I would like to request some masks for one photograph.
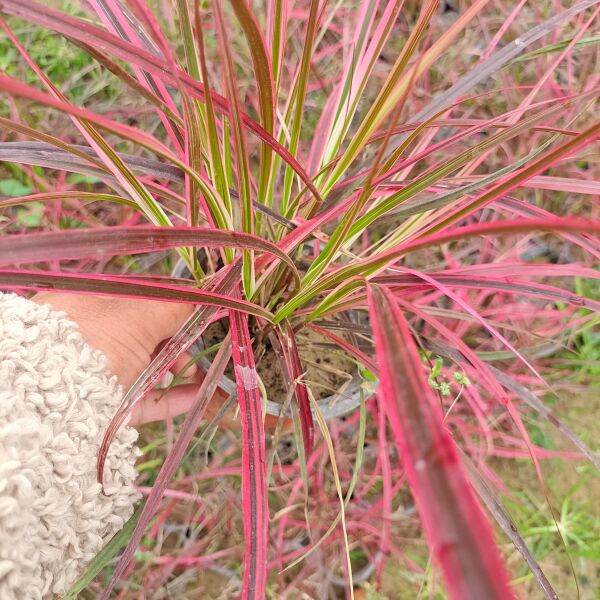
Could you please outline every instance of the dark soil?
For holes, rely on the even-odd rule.
[[[350,381],[355,369],[354,363],[344,355],[342,351],[333,344],[312,330],[306,329],[297,333],[297,344],[305,375],[304,381],[308,386],[317,400],[336,395],[343,390]],[[279,361],[272,348],[270,343],[267,339],[261,347],[255,347],[255,356],[257,356],[257,371],[267,391],[268,400],[279,403],[285,403],[287,390]],[[222,321],[211,325],[203,335],[204,347],[209,347],[219,342],[224,338],[225,330]],[[233,369],[230,364],[225,374],[230,378],[234,378]]]

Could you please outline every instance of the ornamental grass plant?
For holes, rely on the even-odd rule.
[[[56,290],[191,303],[196,311],[127,393],[103,440],[97,465],[100,482],[107,449],[134,404],[159,383],[182,353],[189,352],[207,373],[193,408],[184,418],[146,430],[139,475],[144,504],[77,583],[70,597],[135,597],[351,598],[378,588],[392,565],[422,575],[421,592],[402,596],[403,578],[397,576],[398,599],[428,591],[461,600],[512,598],[517,594],[505,561],[512,543],[547,598],[558,597],[503,503],[504,485],[492,467],[499,456],[532,463],[541,495],[547,497],[542,462],[549,459],[582,460],[599,469],[598,455],[544,401],[573,390],[556,378],[558,364],[598,323],[600,75],[598,69],[598,3],[460,1],[285,0],[91,0],[67,4],[29,0],[0,0],[2,47],[11,50],[0,77],[0,157],[4,182],[0,204],[0,289]],[[74,52],[77,71],[69,74],[27,47],[33,32],[44,31]],[[570,444],[568,452],[545,448],[534,439],[532,423],[549,422]],[[417,541],[424,565],[410,555],[422,529],[426,546]],[[597,364],[587,361],[587,382],[598,375]]]

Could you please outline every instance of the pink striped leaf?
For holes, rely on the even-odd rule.
[[[69,15],[30,0],[1,0],[0,7],[2,11],[49,29],[74,40],[110,53],[129,64],[134,64],[160,77],[162,81],[176,87],[180,84],[191,96],[204,100],[204,86],[179,68],[174,74],[169,63],[163,59],[86,21]],[[318,201],[322,202],[321,196],[306,172],[294,156],[269,133],[244,112],[242,118],[244,126],[270,147],[295,171]],[[10,77],[0,76],[0,88],[12,94],[24,96],[52,106],[51,98],[44,94],[38,95],[31,86],[21,85]],[[230,106],[226,99],[213,92],[212,97],[216,110],[230,117]],[[73,105],[64,105],[74,114],[78,109]]]
[[[255,223],[252,201],[250,164],[241,116],[241,107],[232,53],[228,41],[228,33],[224,14],[220,3],[213,0],[212,4],[217,34],[219,54],[224,70],[224,81],[230,108],[230,120],[235,156],[235,170],[237,177],[237,184],[242,230],[248,233],[254,233]],[[251,253],[245,252],[243,256],[243,289],[248,297],[253,293],[255,285],[255,276]]]
[[[594,269],[582,266],[578,263],[568,264],[540,263],[534,263],[518,261],[513,262],[505,261],[495,263],[480,263],[469,265],[464,265],[456,266],[450,269],[445,269],[443,274],[464,275],[478,275],[515,278],[526,277],[574,277],[595,278],[600,279],[600,272]]]
[[[449,214],[444,214],[440,220],[429,228],[428,232],[435,232],[447,230],[448,226],[464,218],[485,206],[498,197],[510,193],[532,177],[541,173],[548,168],[553,166],[563,159],[597,140],[600,136],[600,123],[594,123],[590,127],[539,158],[533,161],[515,174],[508,177],[496,184],[489,190],[472,199],[466,204],[456,209]]]
[[[167,486],[184,457],[191,440],[201,421],[207,406],[216,390],[231,355],[231,346],[226,338],[220,348],[198,391],[192,408],[187,414],[178,437],[161,468],[154,485],[146,500],[141,514],[126,548],[120,556],[114,568],[110,582],[103,591],[101,600],[107,600],[116,583],[123,574],[131,561],[146,529],[147,525],[158,509]]]
[[[110,31],[137,46],[154,54],[158,54],[158,48],[141,26],[133,14],[129,11],[117,0],[89,0],[90,4],[102,21]],[[159,99],[164,102],[171,112],[177,113],[177,108],[169,92],[160,77],[141,70],[134,65],[133,70],[140,84]],[[177,125],[177,121],[173,122],[163,110],[159,108],[158,114],[170,138],[176,146],[181,144],[181,136]],[[167,49],[169,45],[162,43],[162,50]],[[167,57],[172,60],[172,56]]]
[[[97,465],[97,480],[103,484],[104,465],[110,445],[114,439],[118,430],[123,424],[135,405],[145,397],[174,363],[181,354],[189,349],[193,343],[205,330],[217,313],[217,307],[208,305],[200,305],[170,340],[161,348],[148,366],[141,374],[124,396],[119,407],[105,431],[99,450]],[[240,261],[236,261],[228,268],[221,271],[217,280],[210,282],[212,292],[229,295],[239,282],[241,273]]]
[[[238,312],[230,312],[232,347],[232,354],[240,408],[242,428],[242,499],[244,519],[245,553],[242,595],[242,600],[262,600],[266,596],[268,533],[268,521],[269,517],[267,491],[265,453],[265,437],[262,414],[262,401],[252,346],[246,317],[240,316]]]
[[[516,281],[509,278],[502,279],[475,275],[462,276],[439,273],[429,273],[424,275],[435,278],[439,283],[447,286],[499,291],[510,293],[515,293],[574,305],[600,312],[600,302],[573,293],[556,287],[537,283]],[[382,274],[371,279],[373,283],[383,284],[391,286],[429,286],[430,284],[414,273]],[[596,272],[596,278],[600,278],[600,273]]]
[[[83,274],[77,275],[59,272],[27,271],[0,269],[0,289],[18,289],[62,291],[78,293],[138,298],[209,305],[253,314],[269,321],[274,317],[270,312],[255,304],[239,299],[209,291],[170,285],[147,282],[115,276]]]
[[[470,267],[464,269],[457,269],[455,273],[450,271],[426,273],[421,277],[413,273],[387,273],[370,278],[371,283],[386,285],[395,289],[402,288],[409,292],[413,292],[419,289],[428,289],[432,285],[426,278],[431,277],[441,284],[453,287],[500,291],[513,294],[518,294],[551,301],[562,302],[594,311],[600,313],[600,302],[557,287],[533,282],[524,282],[514,278],[520,275],[519,270],[523,269],[525,275],[538,272],[540,276],[567,274],[574,276],[600,279],[600,272],[582,267],[574,268],[569,265],[548,265],[544,264],[530,265],[533,269],[528,269],[522,265],[514,264],[507,267],[500,265],[500,272],[511,273],[503,278],[480,276],[477,271],[492,271],[496,265],[474,265],[472,271]],[[355,289],[361,288],[360,292],[352,295],[352,302],[359,303],[365,300],[364,281],[357,277],[348,281],[332,291],[328,295],[311,314],[310,318],[338,312],[348,309],[346,297]]]
[[[312,452],[314,441],[314,425],[307,388],[302,379],[304,372],[298,349],[294,332],[291,325],[288,321],[286,324],[286,336],[288,343],[288,354],[290,359],[291,375],[297,383],[295,388],[299,409],[300,419],[305,452],[305,457],[308,458]]]
[[[294,331],[289,321],[283,323],[281,328],[276,328],[276,339],[281,349],[282,366],[287,379],[288,379],[288,385],[293,388],[298,406],[303,441],[306,459],[310,456],[314,442],[314,423],[307,388],[303,381],[303,377],[304,371],[298,350]]]
[[[265,39],[255,15],[247,0],[230,0],[231,3],[248,43],[253,63],[259,99],[261,116],[261,123],[265,130],[272,134],[274,129],[275,113],[274,83],[271,63]],[[272,161],[272,149],[264,144],[261,150],[259,192],[258,196],[262,197],[266,194]]]
[[[461,462],[454,442],[443,424],[441,409],[426,378],[417,348],[404,317],[390,292],[383,287],[369,285],[369,311],[375,337],[375,344],[381,383],[379,392],[383,397],[385,408],[423,524],[428,541],[441,568],[450,597],[459,600],[480,600],[513,599],[504,566],[500,558],[489,523],[476,499]]]
[[[569,193],[575,193],[595,195],[600,195],[600,181],[593,180],[577,179],[564,177],[542,176],[530,178],[526,185],[533,188],[555,191],[561,191]]]
[[[84,229],[54,232],[12,235],[0,237],[0,265],[35,263],[53,260],[68,260],[106,256],[135,254],[191,246],[225,247],[256,250],[274,255],[287,264],[293,272],[296,283],[299,284],[299,276],[293,261],[274,244],[256,236],[240,232],[196,227],[164,227],[144,226],[142,227],[119,227]]]
[[[130,207],[136,209],[137,205],[133,202],[129,200],[116,195],[103,193],[73,191],[66,191],[43,193],[39,193],[22,196],[9,197],[0,199],[0,210],[6,208],[30,203],[70,200],[78,200],[90,202],[95,201],[103,201],[112,202]]]
[[[387,251],[379,253],[361,260],[357,260],[333,270],[312,285],[303,289],[278,311],[275,316],[275,322],[277,323],[293,314],[296,309],[307,304],[309,300],[356,276],[370,277],[407,254],[426,248],[482,235],[510,234],[529,233],[535,231],[544,231],[560,233],[581,233],[600,234],[600,222],[573,218],[552,218],[538,219],[514,219],[469,225],[425,236],[405,242]],[[286,241],[282,241],[282,246],[287,247]],[[289,235],[296,234],[298,230]]]

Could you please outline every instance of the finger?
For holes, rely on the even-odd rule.
[[[188,411],[198,399],[198,393],[205,374],[199,369],[194,377],[194,383],[177,385],[169,390],[155,390],[134,406],[129,423],[130,426],[138,427],[144,424],[173,418]],[[228,396],[221,388],[217,388],[204,413],[204,420],[210,421],[216,416]],[[279,424],[281,433],[287,433],[293,430],[293,420],[286,417],[281,425],[279,417],[266,414],[265,425],[266,430],[272,433]],[[219,426],[232,430],[239,430],[240,423],[234,407],[230,407],[219,421]]]
[[[134,405],[129,423],[130,426],[136,427],[147,423],[169,419],[175,417],[188,411],[196,400],[200,385],[194,384],[183,384],[174,387],[169,390],[156,390],[152,392],[141,401]]]
[[[204,375],[199,369],[194,378],[194,383],[182,384],[167,390],[155,390],[147,395],[142,401],[134,405],[129,423],[130,426],[137,427],[146,423],[170,419],[186,412],[192,408],[198,399],[198,394]],[[223,403],[229,396],[218,387],[208,404],[204,417],[206,419],[211,419],[216,415]],[[220,422],[230,427],[229,419],[226,418]]]

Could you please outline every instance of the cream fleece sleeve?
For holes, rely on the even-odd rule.
[[[124,525],[139,497],[134,488],[137,431],[127,427],[121,429],[110,450],[105,473],[106,496],[102,495],[95,474],[97,452],[104,430],[120,401],[121,393],[115,378],[106,374],[106,358],[86,344],[75,325],[62,313],[12,294],[0,294],[0,600],[38,600],[64,593],[108,539]]]

